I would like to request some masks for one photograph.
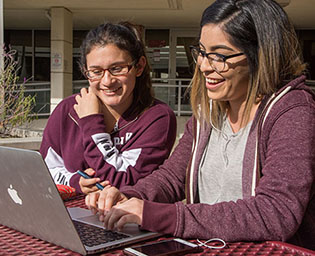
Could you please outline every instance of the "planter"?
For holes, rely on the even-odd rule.
[[[9,138],[0,138],[0,146],[5,146],[19,148],[34,150],[39,150],[42,139],[42,137],[43,131],[47,121],[47,119],[38,119],[40,120],[35,120],[30,124],[27,125],[23,127],[13,129],[11,133],[11,137]]]
[[[11,147],[26,149],[35,150],[39,150],[42,139],[42,137],[25,137],[23,138],[1,138],[0,141],[0,146],[4,146]]]

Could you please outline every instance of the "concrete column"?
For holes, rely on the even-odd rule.
[[[176,79],[176,51],[177,41],[177,37],[173,31],[174,30],[170,29],[170,34],[169,39],[170,37],[169,46],[169,71],[168,69],[170,79]],[[175,110],[176,108],[175,103],[176,88],[169,88],[168,91],[169,98],[167,103]],[[170,83],[168,84],[175,84],[175,81],[173,80],[168,82]],[[180,97],[180,96],[181,95],[177,96]]]
[[[50,105],[51,103],[50,111],[52,112],[59,102],[66,97],[73,93],[72,76],[73,65],[72,61],[73,41],[73,36],[72,13],[67,9],[63,7],[53,7],[50,9],[51,21],[51,94]]]
[[[0,0],[0,68],[3,68],[3,54],[4,38],[4,30],[3,13],[3,0]]]
[[[4,62],[3,55],[4,37],[4,30],[3,13],[3,0],[0,0],[0,72],[4,67],[4,65],[3,60]],[[0,85],[0,113],[3,113],[3,109],[4,95],[4,87],[3,89]]]

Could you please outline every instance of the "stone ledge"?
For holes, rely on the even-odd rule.
[[[1,138],[0,141],[0,146],[4,146],[11,147],[26,149],[37,150],[37,151],[39,150],[42,139],[42,137],[27,137],[23,138]]]
[[[29,123],[25,124],[19,127],[12,129],[11,133],[10,133],[12,137],[10,138],[0,138],[0,145],[3,146],[35,150],[39,150],[42,139],[44,127],[45,127],[47,120],[48,119],[36,119]]]
[[[34,137],[32,138],[38,137],[42,137],[43,133],[43,130],[37,129],[18,128],[17,128],[13,128],[10,134],[13,136],[15,136],[21,138]]]

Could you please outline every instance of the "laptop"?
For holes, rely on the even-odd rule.
[[[83,255],[95,253],[160,236],[161,234],[140,230],[137,224],[127,224],[121,232],[106,230],[96,216],[92,214],[89,210],[81,208],[67,208],[62,200],[48,169],[40,153],[36,151],[6,147],[0,146],[0,207],[1,211],[0,220],[0,224],[14,229],[35,237],[79,253]],[[82,232],[89,238],[88,241],[83,241]]]

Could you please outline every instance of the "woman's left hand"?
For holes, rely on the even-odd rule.
[[[96,114],[100,113],[100,102],[98,98],[91,90],[86,88],[82,88],[80,92],[82,94],[80,95],[76,95],[75,99],[77,103],[77,104],[73,105],[76,112],[80,119],[81,118],[94,114]]]
[[[122,230],[124,225],[127,223],[135,223],[141,226],[142,222],[143,207],[144,203],[143,200],[141,200],[137,198],[132,198],[122,203],[116,205],[111,208],[111,210],[106,213],[105,212],[104,221],[104,226],[108,229],[113,229]]]
[[[79,183],[81,190],[84,194],[87,194],[95,192],[99,190],[97,186],[96,185],[97,182],[100,182],[100,184],[104,187],[108,186],[110,185],[109,181],[106,180],[101,182],[101,180],[97,176],[96,178],[92,177],[95,173],[95,171],[91,168],[89,168],[84,171],[84,172],[92,178],[88,179],[85,179],[87,178],[80,177]]]

